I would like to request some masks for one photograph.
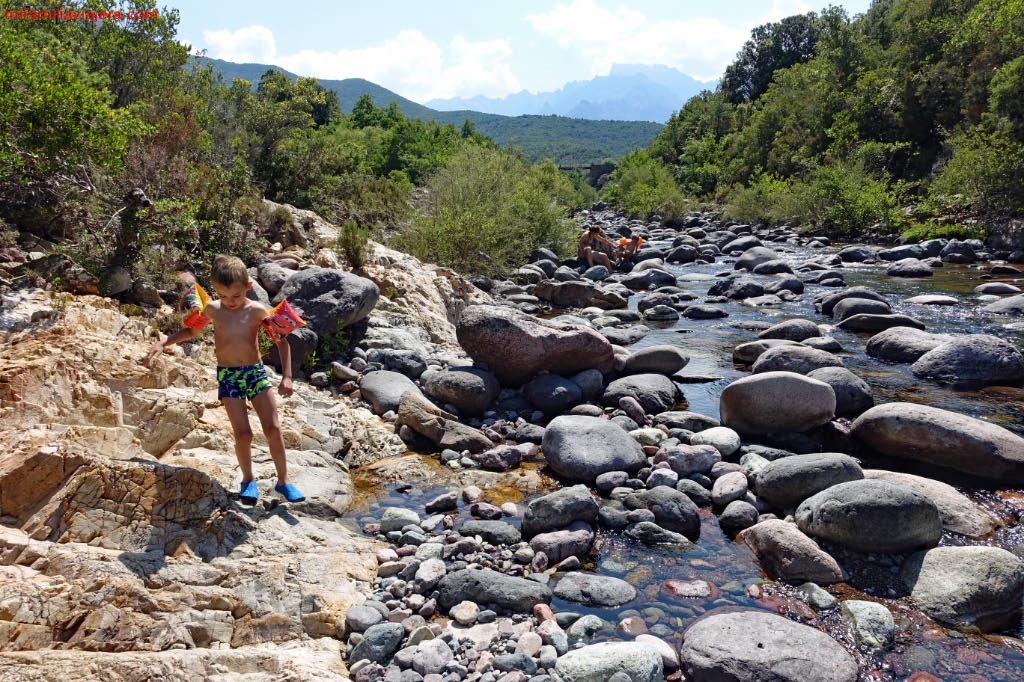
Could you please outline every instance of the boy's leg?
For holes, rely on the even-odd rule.
[[[279,485],[288,484],[286,456],[276,405],[273,398],[273,390],[267,389],[250,399],[259,418],[269,446],[270,452],[276,471]]]
[[[241,471],[243,484],[254,480],[251,458],[251,452],[252,432],[249,424],[247,408],[244,399],[224,397],[222,401],[232,426],[235,445],[235,454]]]

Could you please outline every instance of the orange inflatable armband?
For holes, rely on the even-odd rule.
[[[179,311],[183,311],[183,322],[185,326],[191,329],[203,329],[211,320],[202,313],[210,299],[209,295],[198,283],[194,283],[185,293],[179,302]]]
[[[267,317],[262,320],[261,325],[271,340],[275,343],[288,334],[298,328],[306,325],[297,312],[285,299],[269,311]]]

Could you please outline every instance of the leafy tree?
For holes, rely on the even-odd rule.
[[[820,36],[820,28],[817,15],[813,12],[803,15],[793,15],[778,22],[760,25],[752,31],[751,39],[746,42],[734,62],[727,67],[722,79],[721,87],[728,101],[735,104],[756,100],[766,91],[776,71],[810,60],[815,55],[815,48]]]
[[[680,217],[685,210],[685,203],[668,168],[645,151],[639,150],[622,159],[612,175],[612,180],[602,189],[601,196],[636,215],[648,218],[656,213],[667,219]]]

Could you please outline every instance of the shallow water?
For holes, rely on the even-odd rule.
[[[681,631],[694,619],[713,607],[736,606],[771,610],[824,630],[858,657],[862,680],[902,680],[921,670],[942,679],[966,682],[1021,680],[1024,676],[1024,620],[996,635],[970,636],[948,631],[914,610],[897,578],[901,556],[863,556],[822,543],[851,574],[850,582],[826,588],[840,599],[870,599],[887,605],[897,622],[896,644],[881,652],[858,651],[837,609],[816,614],[799,599],[794,587],[768,580],[762,575],[748,548],[722,534],[714,515],[703,509],[701,535],[696,547],[688,551],[652,550],[612,532],[600,530],[597,548],[582,569],[623,578],[639,589],[635,601],[615,609],[590,609],[555,599],[554,610],[598,614],[611,626],[595,636],[596,640],[626,638],[613,629],[624,615],[639,615],[666,640],[678,645]],[[687,319],[657,328],[633,346],[634,350],[657,344],[673,344],[689,352],[691,361],[680,375],[720,377],[713,381],[680,384],[690,410],[718,417],[718,396],[724,387],[750,370],[732,365],[732,347],[756,339],[756,332],[741,328],[746,321],[773,323],[798,316],[831,326],[832,319],[814,312],[811,302],[816,293],[833,290],[810,284],[801,299],[775,308],[754,308],[733,302],[716,304],[729,312],[729,318],[696,321]],[[842,267],[848,286],[865,285],[886,296],[895,311],[918,318],[933,332],[989,333],[1021,345],[1024,331],[1004,326],[1021,320],[999,318],[981,313],[973,288],[984,281],[1008,281],[1022,285],[1011,278],[979,279],[983,271],[971,266],[947,265],[926,281],[886,277],[884,264]],[[842,344],[844,364],[871,386],[877,403],[899,400],[923,403],[991,420],[1024,435],[1024,394],[1018,389],[991,389],[968,393],[915,379],[906,365],[894,365],[869,358],[864,351],[868,336],[833,329],[829,334]],[[957,486],[1007,525],[985,541],[1024,556],[1024,531],[1018,520],[1024,513],[1024,491],[972,489],[946,475],[943,480]],[[362,525],[377,519],[385,506],[402,506],[423,513],[423,504],[448,488],[421,484],[413,487],[392,485],[370,491],[363,487],[359,504],[349,512],[347,523]],[[666,580],[705,581],[714,587],[706,598],[668,598],[660,588]],[[904,299],[923,293],[941,293],[961,299],[957,306],[926,306],[903,303]],[[731,271],[731,262],[721,262],[709,265],[672,267],[677,275],[712,274]],[[822,252],[770,245],[794,263]],[[703,299],[711,281],[690,281],[682,284]],[[947,533],[941,544],[978,544]],[[469,517],[467,508],[460,507],[458,525]],[[892,463],[865,462],[866,467]]]

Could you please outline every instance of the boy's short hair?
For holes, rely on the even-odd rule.
[[[249,280],[249,276],[248,271],[243,261],[238,257],[223,255],[217,255],[213,262],[211,276],[212,282],[226,286],[230,286],[236,284],[248,284]]]

